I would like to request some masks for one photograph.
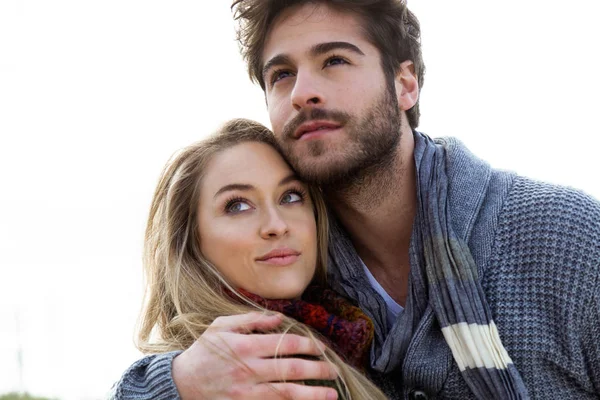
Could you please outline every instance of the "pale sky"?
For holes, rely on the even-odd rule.
[[[175,150],[205,136],[228,118],[247,117],[269,124],[261,90],[249,82],[235,42],[229,1],[89,0],[0,0],[0,228],[0,393],[21,388],[37,394],[77,400],[102,398],[119,375],[140,356],[133,346],[134,328],[142,297],[141,249],[144,225],[155,184],[165,162]],[[432,136],[456,136],[495,167],[510,169],[534,178],[577,187],[600,199],[600,130],[597,120],[600,116],[600,61],[597,48],[600,35],[597,1],[507,0],[502,2],[430,0],[408,0],[421,22],[427,75],[421,97],[421,130]],[[17,374],[17,349],[23,350],[23,380]]]

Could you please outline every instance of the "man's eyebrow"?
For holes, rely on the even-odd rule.
[[[255,188],[251,185],[247,184],[233,183],[234,184],[230,184],[226,185],[221,188],[215,193],[214,198],[215,198],[224,192],[237,190],[242,191],[248,191],[253,189]]]
[[[335,42],[330,42],[320,43],[315,45],[311,48],[310,53],[313,57],[321,55],[329,52],[333,50],[343,49],[344,50],[348,50],[360,55],[364,56],[365,55],[356,45],[346,42],[340,41]]]
[[[314,57],[327,53],[333,50],[341,49],[351,51],[359,55],[364,56],[365,54],[355,45],[348,42],[338,41],[336,42],[328,42],[316,44],[310,49],[309,54]],[[263,79],[271,68],[277,65],[292,64],[291,58],[285,54],[278,54],[265,63],[262,69],[262,73]]]
[[[238,190],[239,191],[249,191],[255,189],[254,185],[237,183],[233,183],[224,186],[215,193],[214,198],[225,192]],[[278,184],[278,186],[282,186],[290,182],[295,181],[299,181],[298,177],[293,173],[283,178]]]
[[[278,54],[269,60],[264,66],[262,70],[262,72],[263,80],[266,75],[268,71],[272,68],[277,65],[290,64],[292,63],[290,57],[284,54]]]

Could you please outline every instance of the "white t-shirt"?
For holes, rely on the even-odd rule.
[[[371,285],[377,292],[381,295],[385,302],[387,307],[387,317],[388,327],[391,328],[394,324],[398,315],[404,310],[402,306],[397,303],[384,289],[377,281],[361,259],[361,263]]]

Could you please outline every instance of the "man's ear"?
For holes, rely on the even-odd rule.
[[[419,95],[419,84],[414,68],[414,63],[408,60],[401,63],[400,67],[395,79],[396,92],[398,97],[398,103],[401,110],[406,111],[412,108],[417,103]]]

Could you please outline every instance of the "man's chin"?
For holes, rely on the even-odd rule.
[[[345,160],[337,160],[327,156],[326,154],[320,157],[305,157],[297,159],[294,161],[302,160],[298,162],[292,162],[293,167],[300,179],[308,183],[319,185],[326,185],[338,182],[341,176],[345,176],[346,168],[343,166],[346,164]]]

